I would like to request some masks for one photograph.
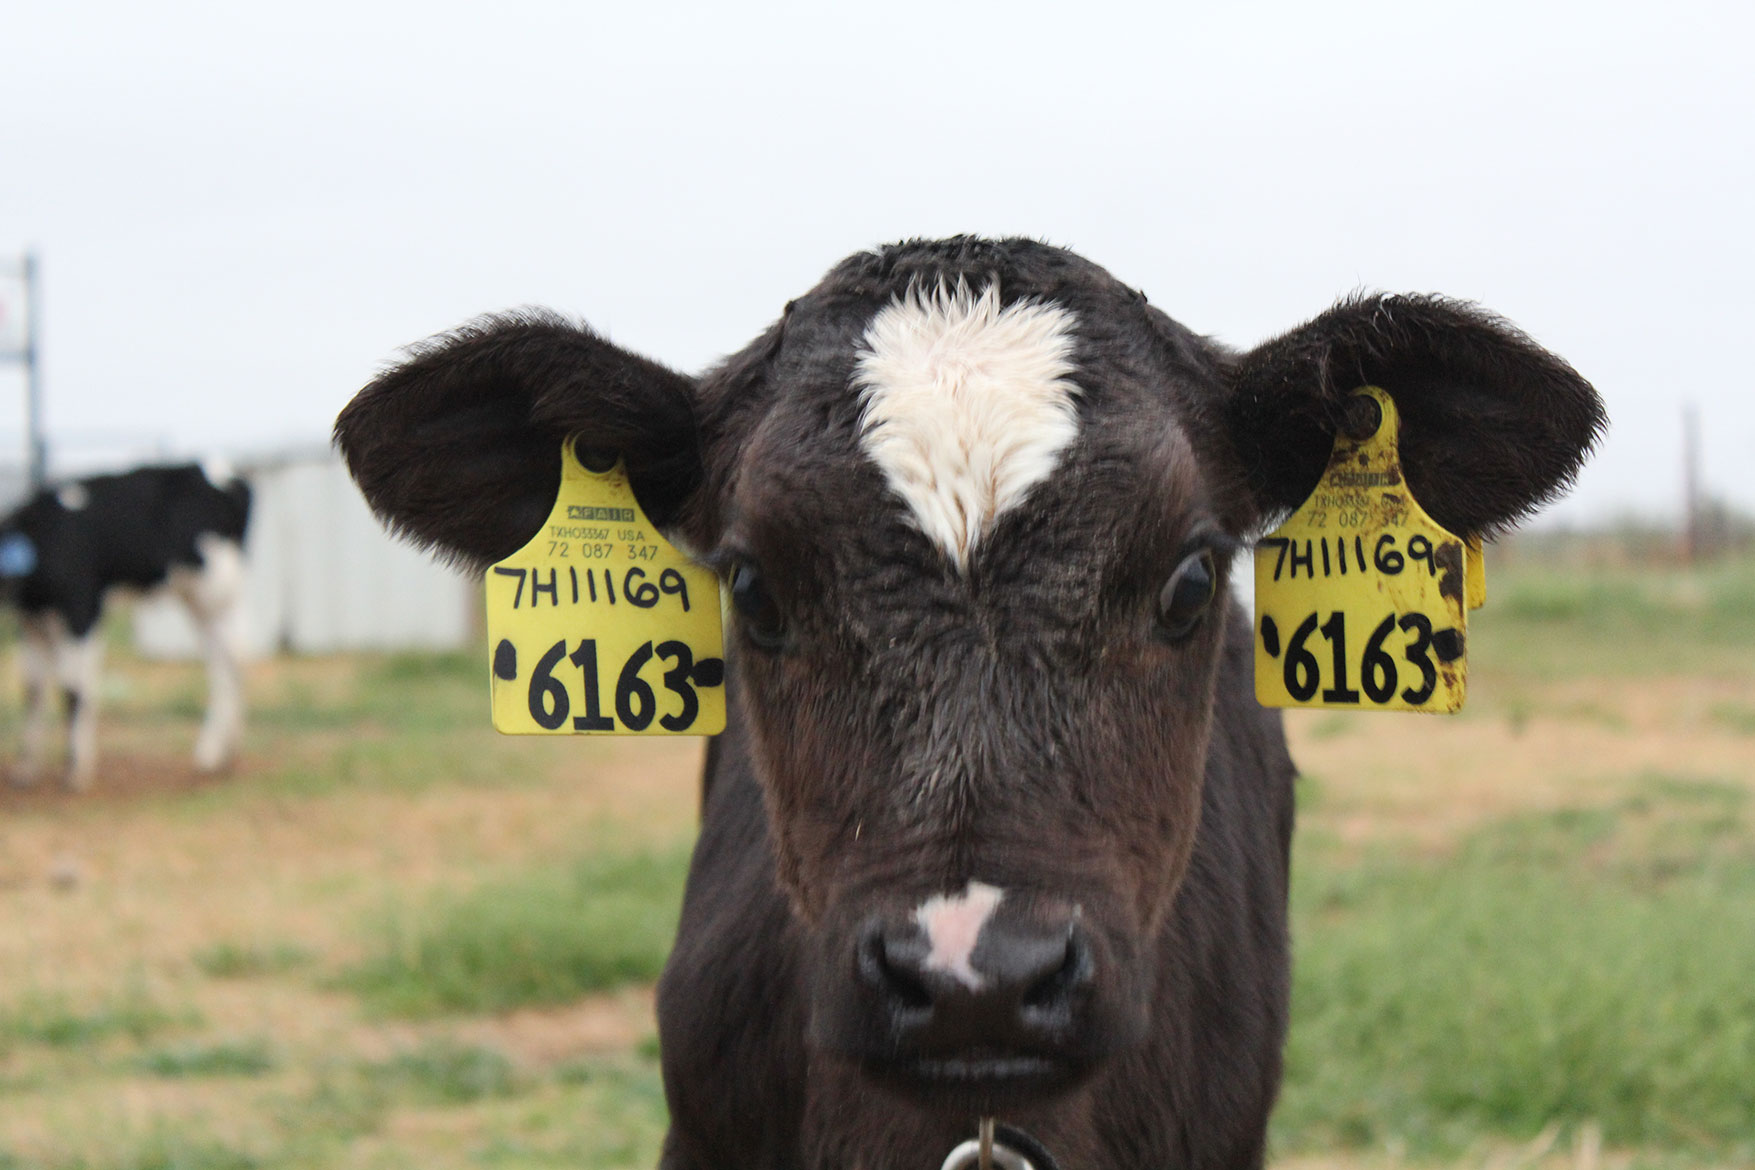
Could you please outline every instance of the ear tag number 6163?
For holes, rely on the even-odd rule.
[[[1466,615],[1486,600],[1480,545],[1444,530],[1425,513],[1406,486],[1399,458],[1399,418],[1392,397],[1380,388],[1367,386],[1353,393],[1376,402],[1380,420],[1374,432],[1360,440],[1337,434],[1329,465],[1313,493],[1284,523],[1258,543],[1255,554],[1255,682],[1257,699],[1265,706],[1391,710],[1454,713],[1463,705],[1466,689]]]
[[[725,726],[722,608],[718,577],[671,547],[640,509],[621,462],[596,471],[582,464],[570,440],[562,445],[560,489],[546,523],[522,549],[487,570],[485,584],[493,724],[505,734],[718,734]]]

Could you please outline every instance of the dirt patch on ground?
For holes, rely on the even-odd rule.
[[[104,755],[93,791],[0,790],[0,1022],[36,1027],[57,1017],[94,1035],[74,1043],[0,1042],[0,1154],[35,1161],[130,1165],[166,1126],[255,1150],[286,1140],[276,1119],[289,1109],[327,1118],[315,1101],[373,1075],[372,1068],[437,1043],[498,1052],[521,1071],[520,1092],[555,1094],[571,1061],[627,1060],[655,1034],[652,988],[640,987],[589,997],[560,1007],[414,1021],[377,1018],[334,978],[371,945],[374,926],[388,908],[417,907],[442,887],[461,889],[598,848],[668,847],[693,831],[703,740],[508,740],[473,724],[442,732],[429,776],[381,775],[368,763],[343,773],[336,761],[363,742],[385,744],[383,728],[255,727],[252,752],[230,776],[202,777],[184,754],[199,717],[127,707],[100,726]],[[258,1076],[166,1078],[141,1070],[146,1053],[264,1047],[273,1066]],[[385,1135],[430,1114],[469,1131],[471,1108],[433,1110],[386,1105]],[[263,969],[232,978],[214,974],[218,948],[267,957]],[[353,676],[326,662],[291,675],[300,687],[346,688]]]
[[[496,1049],[523,1066],[548,1067],[577,1057],[629,1051],[653,1035],[656,1029],[653,988],[634,988],[613,994],[593,997],[560,1008],[519,1010],[497,1018],[470,1020],[450,1030],[452,1035]]]
[[[0,817],[24,812],[87,808],[95,804],[131,803],[154,797],[172,796],[222,786],[241,776],[264,770],[270,762],[260,756],[244,756],[231,768],[218,773],[200,772],[188,756],[157,755],[135,749],[109,754],[100,759],[98,779],[85,791],[74,791],[65,786],[60,769],[45,770],[45,775],[28,787],[9,780],[0,784]]]
[[[1324,826],[1352,843],[1403,839],[1436,851],[1486,822],[1522,813],[1613,803],[1654,775],[1755,786],[1755,741],[1714,721],[1711,713],[1728,702],[1751,699],[1749,688],[1722,679],[1678,678],[1578,682],[1471,698],[1471,709],[1461,718],[1295,711],[1286,714],[1293,755],[1311,788],[1304,824]]]
[[[487,789],[441,786],[412,797],[392,791],[337,791],[320,798],[262,795],[196,817],[172,802],[133,802],[119,793],[95,802],[76,796],[24,806],[0,823],[0,915],[16,925],[0,935],[1,997],[18,979],[98,991],[113,984],[120,967],[178,980],[189,972],[193,955],[217,941],[298,946],[338,963],[359,948],[361,921],[390,901],[407,902],[440,885],[465,886],[506,870],[575,856],[595,845],[620,848],[669,842],[690,831],[696,817],[701,740],[669,739],[616,745],[590,764],[542,782]]]
[[[65,809],[76,812],[94,805],[127,803],[223,787],[273,772],[286,758],[280,738],[247,725],[245,750],[229,767],[218,772],[201,772],[191,758],[207,698],[204,668],[194,663],[148,661],[128,655],[112,655],[104,670],[102,705],[98,718],[98,773],[88,789],[76,792],[64,785],[66,724],[58,709],[53,713],[48,740],[51,756],[40,777],[28,786],[15,783],[10,766],[17,753],[17,740],[23,716],[19,687],[5,701],[8,726],[0,750],[7,766],[0,772],[0,819],[15,814]],[[289,693],[342,698],[354,692],[361,661],[343,655],[307,658],[275,658],[247,664],[245,690],[255,708],[266,708],[285,701]],[[301,738],[300,751],[322,748],[308,731]]]

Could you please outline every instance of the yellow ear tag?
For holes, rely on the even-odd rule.
[[[1483,607],[1486,603],[1487,597],[1483,548],[1481,539],[1478,535],[1466,541],[1466,574],[1465,593],[1468,609],[1472,611]]]
[[[1442,528],[1425,513],[1406,486],[1399,459],[1399,418],[1392,398],[1380,388],[1367,386],[1353,392],[1376,401],[1382,418],[1374,434],[1360,441],[1338,434],[1328,467],[1311,496],[1280,526],[1257,544],[1255,555],[1255,684],[1258,701],[1267,706],[1455,713],[1464,703],[1466,684],[1466,612],[1485,601],[1485,582],[1478,542],[1466,542]]]
[[[718,576],[686,558],[661,536],[639,507],[621,462],[601,473],[584,468],[569,441],[563,444],[561,485],[547,523],[521,550],[491,567],[485,575],[486,621],[491,657],[492,718],[495,728],[504,734],[718,734],[725,726],[722,608]]]

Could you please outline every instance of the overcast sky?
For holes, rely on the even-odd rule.
[[[59,466],[151,453],[248,452],[323,442],[337,409],[399,346],[485,310],[538,302],[585,317],[623,343],[690,370],[740,346],[844,254],[895,238],[963,232],[1034,235],[1087,254],[1191,327],[1246,346],[1299,322],[1355,287],[1441,292],[1477,300],[1513,319],[1592,378],[1609,403],[1613,432],[1558,519],[1678,511],[1683,403],[1700,410],[1707,486],[1755,509],[1755,393],[1746,337],[1755,312],[1755,5],[1731,4],[1103,3],[704,5],[550,3],[221,3],[0,0],[0,255],[34,246],[44,266],[47,423]],[[0,370],[0,453],[19,449],[21,377]]]

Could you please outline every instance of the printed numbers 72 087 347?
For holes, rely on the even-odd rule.
[[[1404,661],[1418,671],[1418,682],[1401,690],[1402,700],[1416,707],[1430,699],[1438,683],[1438,662],[1449,662],[1461,654],[1459,630],[1435,630],[1425,613],[1388,614],[1372,629],[1356,658],[1349,650],[1346,612],[1331,611],[1325,621],[1317,611],[1307,614],[1281,646],[1281,633],[1271,617],[1262,618],[1261,638],[1269,655],[1282,661],[1283,681],[1287,692],[1299,703],[1311,700],[1321,687],[1321,700],[1326,703],[1359,704],[1362,698],[1380,706],[1394,699],[1402,676],[1396,659],[1385,644],[1398,629],[1407,636],[1401,650]],[[1319,634],[1328,644],[1327,664],[1312,647],[1313,637]]]

